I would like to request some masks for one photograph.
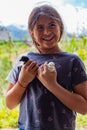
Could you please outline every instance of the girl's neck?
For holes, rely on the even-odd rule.
[[[44,49],[46,50],[42,49],[39,49],[38,52],[42,54],[53,54],[63,52],[59,47],[55,49],[51,48],[53,49]]]

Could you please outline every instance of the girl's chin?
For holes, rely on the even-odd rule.
[[[46,51],[55,50],[53,49],[57,47],[54,46],[45,46],[40,49],[44,50],[48,50]]]
[[[45,41],[42,43],[48,46],[49,45],[53,45],[54,43],[54,41],[50,40],[52,41]]]

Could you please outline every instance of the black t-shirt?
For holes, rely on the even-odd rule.
[[[19,120],[18,122],[20,130],[75,130],[75,126],[76,112],[73,111],[68,108],[57,98],[48,90],[47,90],[37,78],[35,78],[27,87],[27,88],[22,98],[20,106],[20,111]],[[63,87],[68,90],[72,92],[74,92],[73,90],[74,86],[75,86],[80,83],[87,80],[87,76],[86,71],[84,65],[81,60],[78,56],[73,54],[64,52],[53,54],[46,54],[32,53],[33,52],[24,54],[25,55],[30,59],[35,61],[37,62],[39,66],[45,62],[54,62],[57,72],[57,82]],[[17,61],[13,68],[9,74],[7,79],[12,83],[15,84],[17,81],[20,70],[18,66],[19,66],[19,59],[22,57],[20,56]]]

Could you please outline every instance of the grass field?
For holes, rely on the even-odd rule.
[[[5,103],[5,95],[8,85],[7,81],[5,79],[11,68],[15,61],[18,56],[19,55],[27,51],[35,51],[35,49],[32,45],[32,47],[30,47],[26,44],[23,43],[19,41],[17,41],[12,44],[8,42],[3,41],[1,42],[0,43],[0,129],[5,128],[2,130],[8,130],[10,129],[5,129],[6,127],[9,128],[17,128],[18,111],[18,108],[15,109],[11,111],[6,108]],[[60,43],[60,47],[65,51],[71,52],[76,54],[80,56],[84,63],[86,67],[87,70],[87,39],[84,44],[84,39],[73,39],[72,37],[71,41],[69,40],[63,41]],[[87,115],[82,115],[78,114],[77,119],[77,130],[87,130]],[[9,130],[13,130],[15,129],[11,129]]]

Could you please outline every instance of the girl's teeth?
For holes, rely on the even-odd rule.
[[[44,40],[49,40],[53,38],[51,37],[47,37],[49,38],[44,38]]]

